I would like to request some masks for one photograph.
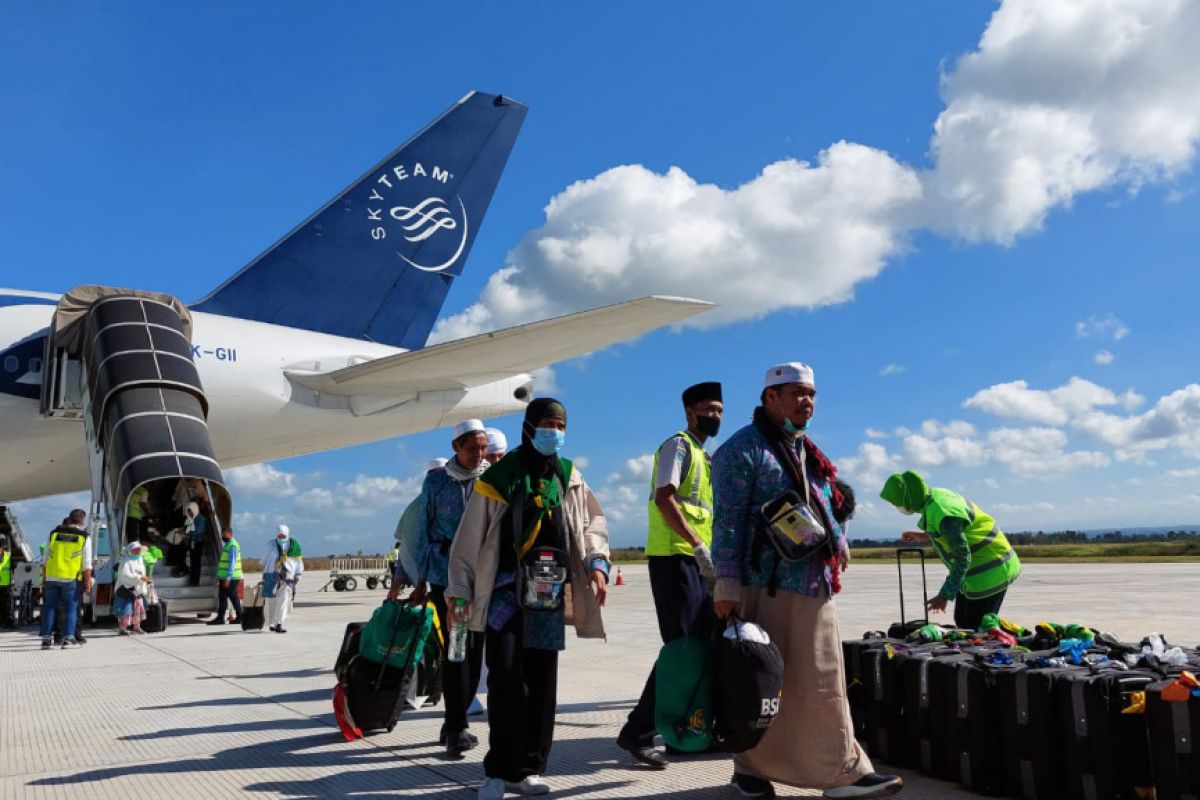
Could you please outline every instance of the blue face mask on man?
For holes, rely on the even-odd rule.
[[[544,456],[552,456],[558,454],[565,442],[565,432],[551,428],[537,428],[532,439],[533,447]]]

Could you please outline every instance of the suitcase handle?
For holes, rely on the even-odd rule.
[[[924,623],[929,625],[928,604],[927,579],[925,567],[926,558],[924,549],[920,547],[899,547],[895,551],[898,575],[900,607],[900,624],[906,624],[908,620],[905,613],[904,584],[902,570],[902,558],[905,553],[915,553],[920,556],[923,596],[924,601],[922,607]]]

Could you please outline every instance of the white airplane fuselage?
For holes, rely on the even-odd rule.
[[[490,417],[522,411],[526,405],[515,394],[532,382],[528,374],[461,390],[423,392],[395,406],[376,411],[384,403],[319,394],[288,379],[284,370],[325,372],[406,351],[398,348],[310,331],[193,311],[193,355],[209,405],[208,427],[215,455],[223,468],[313,453],[451,425],[464,419]],[[0,501],[12,501],[87,489],[90,483],[83,422],[42,416],[35,398],[0,390]],[[58,295],[0,289],[0,354],[22,341],[39,335],[49,327]],[[7,385],[18,383],[26,395],[41,385],[42,370],[31,371],[29,360],[10,357],[0,361]]]

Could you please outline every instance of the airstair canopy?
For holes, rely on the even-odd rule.
[[[55,318],[55,337],[66,331],[70,346],[78,346],[86,400],[84,409],[101,453],[111,507],[123,510],[135,488],[155,482],[178,483],[179,479],[204,481],[212,492],[223,521],[228,521],[228,502],[219,465],[212,450],[207,425],[208,405],[192,355],[190,339],[191,317],[180,301],[168,295],[83,286],[64,297]],[[59,340],[55,346],[67,350]],[[62,320],[66,329],[56,327]]]
[[[145,298],[173,310],[178,320],[174,323],[190,344],[192,333],[192,320],[190,311],[179,299],[166,293],[143,291],[93,285],[82,285],[74,288],[60,297],[52,322],[51,329],[55,347],[65,350],[73,357],[79,357],[83,351],[85,321],[89,311],[100,301],[110,297],[127,298]]]

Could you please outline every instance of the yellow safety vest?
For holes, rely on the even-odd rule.
[[[46,553],[45,572],[47,580],[72,581],[78,580],[82,572],[84,546],[88,535],[82,531],[68,530],[56,530],[51,534]]]
[[[6,587],[11,585],[11,554],[6,550],[0,560],[0,587]]]
[[[713,491],[711,477],[711,467],[707,455],[698,441],[689,432],[683,431],[674,436],[681,437],[689,449],[689,467],[674,495],[683,516],[705,545],[711,546],[713,521]],[[648,504],[648,521],[649,525],[646,554],[651,556],[692,555],[692,547],[669,526],[655,502],[656,482],[662,445],[656,452],[651,478],[650,498]]]
[[[220,579],[239,580],[243,579],[243,569],[241,551],[240,546],[236,540],[231,538],[228,542],[224,544],[220,557],[217,574]],[[231,573],[229,570],[229,554],[231,549],[236,550],[237,556]]]

